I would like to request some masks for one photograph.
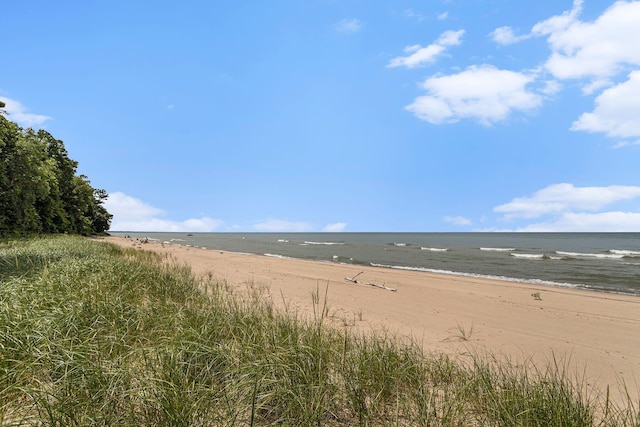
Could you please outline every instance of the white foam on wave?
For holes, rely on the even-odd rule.
[[[620,255],[632,257],[640,256],[640,251],[625,250],[621,250],[611,249],[609,252],[616,255]]]
[[[281,259],[294,259],[289,257],[277,254],[265,253],[264,256]]]
[[[490,275],[486,275],[474,273],[468,273],[426,268],[418,267],[397,266],[373,263],[369,264],[374,267],[424,272],[449,275],[475,278],[496,280],[521,283],[570,288],[582,288],[589,289],[589,285],[576,284],[550,281],[539,279],[521,279],[504,276]]]
[[[421,250],[424,250],[434,252],[445,252],[449,250],[448,248],[439,248],[425,247],[421,247]]]
[[[396,246],[400,247],[404,247],[408,244],[404,243],[392,243]]]
[[[574,252],[556,251],[556,254],[568,257],[577,258],[585,258],[608,259],[620,259],[625,256],[622,254],[613,254],[591,253],[580,253]]]
[[[278,239],[277,241],[280,243],[289,243],[289,240],[285,239]]]
[[[484,247],[483,247],[478,248],[482,251],[490,251],[505,252],[509,252],[514,251],[517,249],[515,248],[502,248]]]
[[[538,260],[542,260],[546,258],[547,257],[543,254],[525,254],[511,253],[511,256],[521,259]]]
[[[304,244],[309,245],[344,245],[344,243],[342,242],[319,242],[309,241],[305,241]]]

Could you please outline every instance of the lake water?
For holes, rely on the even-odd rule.
[[[276,257],[285,257],[330,262],[493,278],[554,286],[582,288],[640,296],[640,233],[208,233],[112,232],[113,236],[126,235],[136,238],[147,238],[169,243],[210,249],[250,253]]]

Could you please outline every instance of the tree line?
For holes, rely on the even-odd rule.
[[[42,233],[63,233],[87,235],[105,233],[110,227],[112,216],[103,205],[108,196],[105,190],[93,188],[85,175],[76,175],[78,162],[70,159],[63,143],[44,130],[24,129],[4,117],[4,103],[0,102],[0,236],[23,235]]]

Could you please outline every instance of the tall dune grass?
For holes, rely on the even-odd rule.
[[[0,243],[0,425],[77,426],[248,426],[280,425],[311,426],[428,426],[497,425],[548,426],[640,425],[640,404],[631,401],[620,407],[604,398],[590,396],[579,383],[571,381],[560,364],[543,369],[510,365],[488,357],[476,357],[470,363],[440,354],[425,354],[419,345],[405,344],[388,335],[355,335],[327,324],[320,297],[313,298],[318,307],[314,320],[304,320],[291,313],[276,312],[255,286],[250,292],[239,292],[222,281],[196,280],[187,267],[157,255],[75,237],[62,236]]]

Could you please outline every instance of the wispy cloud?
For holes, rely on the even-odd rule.
[[[447,31],[441,34],[439,38],[433,43],[425,47],[418,45],[414,45],[405,47],[404,52],[408,55],[395,57],[388,63],[387,67],[400,67],[413,68],[433,63],[441,55],[446,51],[448,47],[459,45],[465,32],[463,29],[456,31]]]
[[[344,232],[347,226],[347,223],[341,222],[337,222],[339,223],[328,224],[324,227],[323,231],[326,232]]]
[[[299,221],[299,222],[272,218],[272,219],[263,220],[253,225],[253,229],[256,231],[265,232],[303,232],[310,231],[314,228],[311,224],[304,222]]]
[[[222,227],[223,221],[205,216],[198,218],[194,218],[181,221],[170,220],[162,218],[166,214],[163,210],[152,206],[139,199],[129,196],[121,192],[115,192],[110,194],[105,204],[105,208],[113,215],[111,230],[120,231],[155,231],[178,232],[212,232]]]
[[[363,26],[362,22],[358,19],[344,19],[338,22],[334,27],[337,32],[345,34],[353,34],[362,31]]]
[[[407,17],[413,19],[418,20],[416,21],[421,22],[427,18],[422,14],[417,12],[412,9],[406,9],[403,14]]]
[[[4,97],[0,97],[0,101],[4,102],[6,105],[4,109],[8,115],[8,118],[23,127],[32,127],[40,125],[47,121],[52,119],[51,117],[37,114],[29,113],[27,108],[18,101]]]
[[[516,35],[512,27],[508,26],[499,27],[489,34],[496,43],[503,45],[513,44],[530,38],[535,36],[548,35],[564,31],[575,23],[582,10],[583,0],[574,0],[572,10],[566,11],[559,15],[553,16],[534,25],[530,33]]]
[[[442,218],[444,221],[452,224],[455,225],[463,226],[472,225],[473,222],[469,219],[462,216],[446,216]]]
[[[496,29],[489,34],[495,42],[502,45],[508,45],[513,44],[531,37],[530,35],[521,35],[519,36],[514,33],[512,28],[508,26],[504,26]]]

